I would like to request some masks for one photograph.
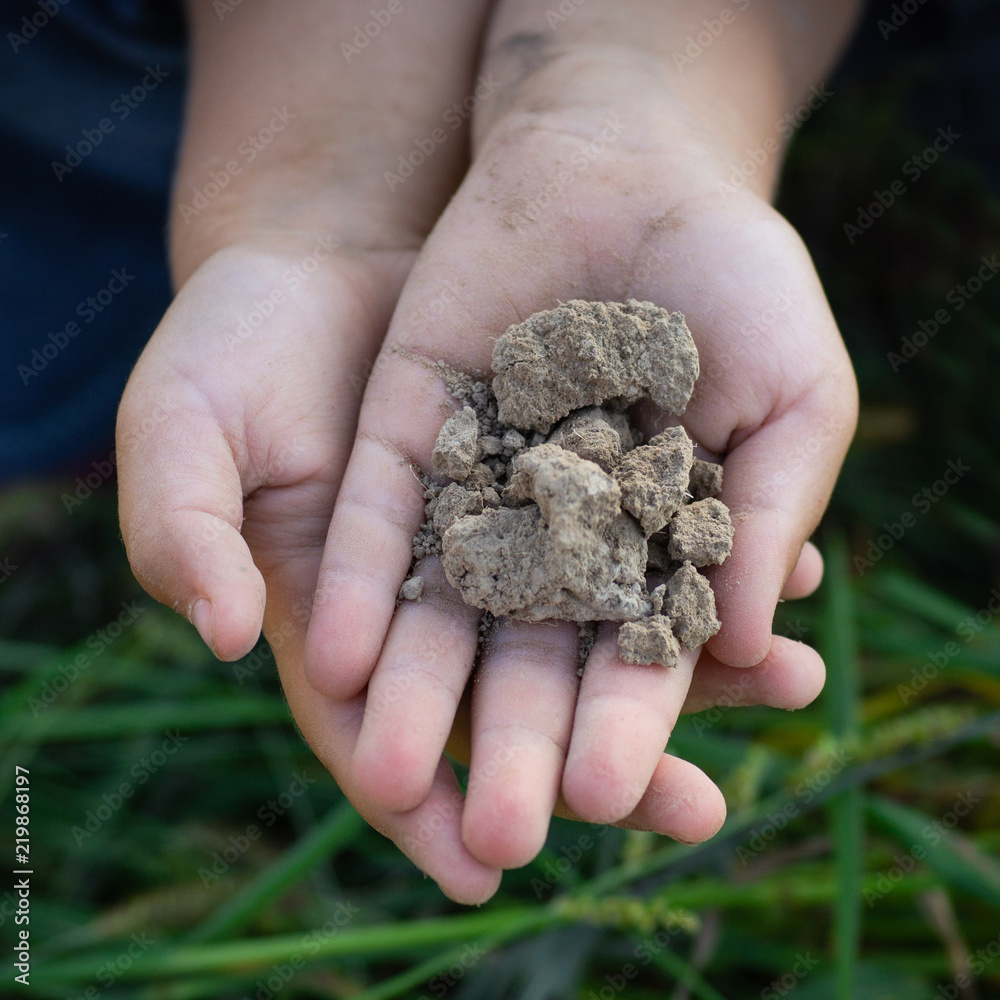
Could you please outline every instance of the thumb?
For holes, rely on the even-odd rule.
[[[234,660],[247,653],[257,641],[261,629],[265,592],[264,581],[240,532],[243,516],[243,496],[241,480],[230,444],[206,404],[191,387],[162,382],[141,358],[123,396],[119,411],[116,442],[119,474],[119,511],[122,534],[131,567],[139,583],[153,596],[190,619],[215,655],[224,660]]]

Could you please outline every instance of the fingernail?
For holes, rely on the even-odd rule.
[[[188,616],[191,623],[195,626],[204,642],[214,654],[214,647],[212,633],[212,611],[211,604],[205,599],[197,599],[193,605]]]

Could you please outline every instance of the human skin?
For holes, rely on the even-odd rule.
[[[123,535],[136,576],[152,594],[188,616],[218,656],[233,660],[253,646],[261,626],[274,647],[285,693],[301,731],[357,808],[457,900],[477,903],[495,892],[501,868],[526,863],[540,848],[560,789],[576,814],[698,841],[714,833],[725,814],[719,790],[696,767],[661,753],[678,712],[733,702],[798,708],[822,686],[822,663],[808,647],[769,635],[776,596],[800,596],[817,585],[822,565],[806,540],[823,509],[854,425],[854,379],[807,254],[791,230],[767,205],[778,166],[777,155],[733,198],[722,199],[715,183],[798,102],[813,73],[821,74],[845,32],[850,11],[807,25],[798,68],[782,61],[791,39],[769,4],[754,2],[701,56],[680,80],[668,56],[704,14],[691,5],[587,2],[557,32],[554,46],[508,40],[549,31],[541,3],[447,5],[447,17],[411,11],[348,63],[336,53],[368,8],[317,3],[250,5],[219,22],[208,4],[192,4],[194,76],[171,230],[171,255],[178,295],[137,365],[120,410],[118,445]],[[725,500],[742,519],[733,556],[715,575],[723,632],[675,671],[618,664],[612,631],[604,632],[579,686],[574,629],[560,625],[515,625],[502,630],[481,668],[472,703],[472,769],[465,803],[442,750],[473,660],[476,616],[444,588],[392,615],[423,505],[408,462],[426,468],[448,395],[439,381],[391,348],[402,344],[467,370],[488,368],[492,340],[511,323],[567,297],[621,299],[631,295],[685,311],[702,355],[704,373],[683,423],[709,453],[726,456]],[[382,178],[414,141],[441,125],[443,111],[473,91],[478,73],[493,74],[503,86],[476,110],[469,172],[466,138],[457,132],[393,192]],[[177,207],[281,106],[297,117],[203,212],[185,222]],[[603,128],[607,115],[621,115],[623,132],[536,221],[511,227],[511,212]],[[742,317],[765,309],[777,291],[788,292],[795,306],[727,365]],[[325,238],[339,244],[294,291],[286,278]],[[238,324],[273,289],[284,293],[270,318],[244,336]],[[793,444],[803,456],[793,481],[776,492],[767,484]],[[461,290],[430,326],[444,281]],[[414,678],[404,703],[386,698],[393,685]],[[474,62],[491,12],[482,67]],[[749,685],[739,668],[756,663]]]

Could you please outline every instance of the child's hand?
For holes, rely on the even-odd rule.
[[[468,371],[489,369],[493,341],[510,324],[564,299],[646,299],[685,313],[701,354],[703,372],[683,424],[708,453],[725,457],[724,499],[738,520],[733,557],[713,575],[723,631],[708,644],[695,677],[734,679],[738,668],[761,664],[761,700],[788,708],[806,704],[822,685],[822,665],[811,649],[769,636],[778,595],[799,596],[816,586],[822,569],[815,550],[804,544],[820,518],[853,431],[857,395],[850,365],[811,262],[799,238],[766,202],[778,165],[775,153],[736,191],[722,192],[747,152],[769,141],[805,77],[781,63],[783,15],[766,3],[746,8],[682,80],[670,57],[700,15],[648,3],[591,0],[551,33],[542,5],[518,0],[497,10],[485,70],[509,85],[479,112],[473,167],[427,242],[406,284],[365,396],[357,436],[327,540],[307,650],[307,675],[314,688],[358,707],[367,683],[367,704],[351,775],[364,798],[400,815],[432,809],[450,850],[460,843],[486,866],[521,866],[540,849],[560,788],[570,808],[587,821],[636,823],[690,841],[711,836],[723,817],[718,792],[700,770],[661,753],[691,684],[694,655],[675,671],[617,663],[613,631],[607,628],[578,684],[575,627],[562,624],[513,624],[501,630],[485,659],[473,694],[470,790],[463,814],[441,818],[439,807],[458,787],[440,758],[475,652],[476,614],[432,586],[421,604],[393,609],[423,510],[422,491],[409,463],[429,470],[432,445],[447,413],[449,393],[421,357]],[[821,64],[846,25],[818,23],[809,42],[796,35],[803,63]],[[435,581],[441,574],[433,564],[418,571]]]
[[[461,841],[462,797],[449,767],[440,764],[433,787],[411,812],[397,813],[352,777],[351,766],[365,709],[365,695],[343,702],[319,696],[304,678],[303,659],[307,622],[336,493],[350,451],[361,390],[413,254],[404,250],[367,254],[320,250],[318,264],[315,244],[291,248],[232,247],[208,259],[185,284],[138,363],[123,400],[118,424],[122,529],[135,574],[152,594],[191,618],[219,657],[233,660],[257,640],[265,596],[264,629],[274,649],[284,689],[299,728],[350,799],[370,823],[391,838],[454,898],[474,903],[491,895],[499,880],[498,865],[475,856]],[[664,758],[645,804],[630,822],[697,841],[712,832],[721,818],[723,805],[703,775],[685,762]],[[688,699],[691,710],[721,703],[797,704],[808,699],[818,683],[818,662],[807,663],[805,675],[791,687],[782,655],[752,679],[727,666],[701,667]],[[471,612],[430,588],[426,602],[402,609],[401,627],[444,603],[467,628],[456,634],[469,650],[474,642]],[[572,655],[567,627],[537,627],[540,642],[550,644],[555,656]],[[401,722],[412,733],[422,732],[421,692],[416,684]],[[689,798],[711,796],[708,822],[683,806]],[[255,322],[263,301],[276,289],[284,296],[264,323]],[[447,662],[455,650],[424,644],[430,666]],[[529,677],[542,698],[551,683],[567,685],[567,672],[550,681]],[[669,681],[686,690],[693,657]],[[395,766],[391,747],[382,766]],[[512,668],[531,669],[530,657]],[[310,278],[292,288],[307,269]]]

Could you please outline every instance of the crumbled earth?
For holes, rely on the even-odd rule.
[[[697,567],[720,564],[729,555],[734,530],[726,506],[713,497],[722,487],[722,466],[694,458],[694,444],[681,426],[671,427],[645,442],[624,408],[647,397],[668,414],[682,414],[698,377],[698,355],[683,316],[645,302],[608,303],[573,301],[510,327],[494,346],[492,386],[481,376],[439,370],[463,408],[446,419],[431,457],[434,475],[454,480],[445,486],[424,476],[426,519],[414,541],[414,560],[440,553],[446,577],[467,603],[495,616],[531,621],[562,619],[578,622],[589,646],[601,620],[619,621],[619,652],[626,662],[677,665],[681,644],[694,649],[719,630],[712,587]],[[419,599],[419,576],[404,583],[402,598]],[[647,573],[664,582],[650,590]]]
[[[699,373],[698,354],[682,314],[668,312],[650,303],[630,300],[623,304],[573,300],[552,310],[536,313],[520,324],[514,325],[496,342],[492,362],[499,420],[510,426],[548,433],[554,422],[583,407],[609,403],[619,410],[648,397],[667,414],[678,415],[684,411]]]
[[[722,564],[731,551],[734,529],[727,506],[713,497],[692,503],[679,510],[670,521],[668,551],[671,558],[680,562],[689,561],[699,567]]]
[[[654,614],[643,619],[624,623],[620,628],[618,638],[621,657],[627,662],[638,664],[658,663],[670,667],[678,666],[680,651],[679,643],[674,633],[671,619],[663,614]]]
[[[674,573],[666,585],[662,606],[662,612],[670,618],[675,633],[680,641],[689,648],[694,648],[704,643],[719,630],[720,624],[716,617],[714,594],[707,578],[700,573],[691,562],[685,562]]]
[[[400,596],[405,600],[415,601],[419,602],[424,590],[424,581],[422,577],[418,576],[407,579],[403,584],[400,591]]]
[[[432,467],[435,474],[463,482],[471,473],[478,460],[480,446],[478,430],[478,420],[474,409],[466,405],[461,411],[448,419],[439,434],[432,456]]]
[[[684,505],[693,457],[693,444],[682,427],[672,427],[651,439],[648,444],[638,446],[623,458],[615,474],[622,488],[624,507],[639,520],[647,537],[661,530],[675,513]]]

